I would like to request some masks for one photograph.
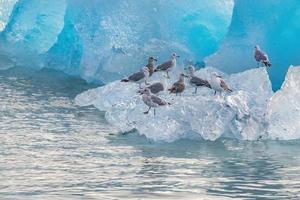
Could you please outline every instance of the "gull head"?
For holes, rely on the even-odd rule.
[[[149,57],[148,60],[149,63],[152,63],[157,62],[157,59],[153,57]]]
[[[180,80],[184,80],[184,78],[188,78],[190,76],[188,76],[183,73],[181,73],[180,76]]]
[[[195,72],[195,70],[194,66],[190,65],[186,68],[184,69],[187,71],[188,75],[192,76]]]
[[[260,50],[260,49],[259,45],[257,45],[253,48],[255,48],[255,50]]]
[[[179,56],[174,52],[173,54],[172,52],[171,58],[174,59],[181,57]]]
[[[222,76],[215,72],[212,74],[212,77],[219,78],[224,78]]]
[[[141,90],[138,92],[142,95],[144,94],[147,95],[151,95],[151,90],[149,88],[145,88]]]

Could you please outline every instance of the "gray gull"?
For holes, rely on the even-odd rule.
[[[258,66],[259,68],[259,64],[262,63],[264,65],[266,66],[264,67],[271,67],[272,65],[269,60],[268,55],[264,52],[262,51],[258,45],[255,46],[255,51],[254,56],[256,61],[257,61]]]
[[[147,81],[149,77],[149,69],[146,67],[144,67],[144,68],[140,70],[140,71],[133,74],[126,79],[122,79],[121,82],[133,82],[138,83],[140,88],[141,88],[142,81],[143,83],[144,81],[146,85],[150,85],[147,82]]]
[[[155,69],[155,72],[161,71],[165,71],[167,74],[167,78],[170,78],[169,73],[171,71],[176,67],[176,62],[177,64],[176,58],[180,57],[176,55],[178,54],[174,53],[171,56],[171,60],[167,61],[160,65]]]
[[[150,108],[143,114],[149,114],[150,109],[152,108],[154,109],[154,115],[156,115],[156,111],[155,109],[158,107],[169,105],[172,105],[159,97],[152,94],[149,88],[145,88],[141,93],[142,94],[142,98],[143,102]]]

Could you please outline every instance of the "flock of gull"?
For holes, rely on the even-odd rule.
[[[127,78],[120,81],[123,82],[133,82],[139,84],[139,92],[142,96],[143,102],[150,108],[143,114],[148,114],[152,107],[155,115],[155,108],[163,106],[172,105],[166,101],[158,96],[156,95],[160,92],[164,91],[165,89],[163,84],[159,82],[152,84],[148,84],[148,79],[156,72],[166,72],[166,78],[170,79],[169,73],[176,68],[178,55],[174,52],[171,56],[171,59],[161,64],[156,67],[157,59],[153,57],[149,57],[148,64],[139,71],[133,74]],[[195,75],[195,67],[190,64],[185,70],[188,74],[182,73],[179,76],[179,80],[172,85],[168,90],[169,92],[177,95],[181,95],[184,91],[186,87],[185,82],[185,78],[187,78],[190,85],[195,88],[195,95],[199,87],[205,87],[214,90],[214,96],[218,91],[221,95],[222,92],[232,92],[232,91],[226,82],[221,76],[216,73],[213,73],[210,80],[205,80]],[[260,67],[260,63],[261,64],[266,67],[272,67],[267,54],[261,50],[258,44],[255,48],[254,57],[257,62],[257,67]],[[145,87],[141,87],[144,82]]]

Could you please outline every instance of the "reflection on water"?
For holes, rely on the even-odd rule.
[[[136,133],[125,135],[120,134],[106,123],[102,113],[90,107],[84,109],[76,107],[73,102],[75,95],[91,86],[78,79],[70,78],[62,74],[51,71],[35,72],[27,72],[14,69],[0,73],[0,96],[1,100],[0,125],[0,199],[132,199],[229,199],[233,198],[242,199],[300,199],[300,142],[240,142],[233,140],[223,140],[211,142],[182,140],[171,144],[153,144]]]

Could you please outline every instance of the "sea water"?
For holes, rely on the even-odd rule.
[[[37,72],[15,69],[0,72],[0,188],[0,199],[47,199],[51,200],[62,199],[191,199],[300,199],[300,141],[256,141],[252,142],[222,139],[212,142],[197,140],[181,140],[171,143],[154,143],[136,133],[120,134],[105,121],[104,114],[92,107],[80,108],[75,105],[74,100],[76,95],[94,86],[88,85],[80,79],[72,78],[54,71],[44,70]]]

